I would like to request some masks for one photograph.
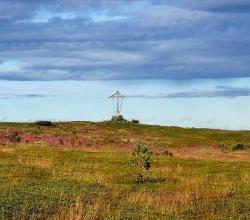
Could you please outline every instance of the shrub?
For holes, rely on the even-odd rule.
[[[220,148],[225,148],[226,146],[227,145],[223,142],[220,143]]]
[[[244,144],[242,143],[237,143],[239,144],[235,144],[232,149],[234,151],[242,150],[246,150],[246,148]]]
[[[11,132],[10,132],[8,136],[8,140],[11,142],[18,143],[21,141],[21,137],[17,131],[13,131]]]
[[[174,154],[168,151],[169,150],[166,150],[162,151],[152,151],[150,152],[154,155],[162,155],[170,157],[174,157]]]
[[[34,123],[37,125],[42,126],[54,126],[53,122],[49,121],[38,121]]]
[[[172,153],[167,150],[166,149],[163,153],[163,155],[170,156],[168,157],[173,157],[174,156],[173,153]]]
[[[132,123],[139,124],[139,120],[133,119],[132,118]]]
[[[60,145],[64,145],[64,140],[63,139],[59,139],[59,143]]]
[[[151,167],[151,160],[150,162],[151,153],[148,149],[148,147],[142,144],[139,144],[134,148],[133,153],[133,157],[131,161],[131,168],[132,174],[135,178],[136,183],[144,183],[148,180],[150,179],[150,174],[149,170]]]

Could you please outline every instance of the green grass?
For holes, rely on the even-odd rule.
[[[69,123],[57,123],[52,127],[41,126],[31,123],[0,123],[0,219],[98,219],[248,219],[250,215],[250,131],[230,131],[203,129],[196,129],[142,125],[138,125],[130,123],[111,123],[71,122]],[[206,159],[188,159],[156,155],[152,156],[151,180],[143,184],[137,184],[129,168],[132,148],[138,139],[151,146],[166,149],[179,149],[191,146],[198,149],[202,146],[215,146],[222,149],[217,155],[210,155],[212,151],[207,152]],[[30,141],[12,142],[5,138],[14,131],[21,137],[28,136],[34,138]],[[233,151],[232,146],[243,143],[247,150],[241,151]],[[47,142],[46,138],[59,138],[64,140],[63,144],[55,142]],[[224,162],[229,161],[228,157],[238,156],[237,162]]]
[[[227,131],[223,130],[201,129],[170,127],[145,125],[129,123],[120,123],[104,122],[100,123],[84,122],[72,122],[68,123],[57,123],[52,127],[40,126],[35,123],[0,123],[0,135],[5,134],[13,130],[17,130],[24,134],[29,134],[38,137],[42,135],[46,135],[61,136],[65,135],[74,137],[83,135],[91,137],[91,143],[103,145],[115,145],[124,143],[124,139],[132,140],[142,140],[149,144],[165,147],[194,146],[209,146],[207,145],[219,146],[223,144],[227,148],[232,148],[232,146],[239,143],[243,143],[249,147],[250,145],[250,131]]]
[[[127,153],[86,152],[75,149],[63,149],[41,145],[32,145],[20,144],[14,147],[9,147],[8,151],[0,152],[0,219],[42,219],[46,218],[57,219],[74,219],[78,217],[84,219],[189,219],[200,219],[204,218],[217,219],[247,219],[250,214],[250,166],[249,162],[232,163],[204,160],[173,158],[158,156],[152,157],[152,176],[166,180],[151,182],[144,184],[136,184],[132,178],[128,167],[131,155]]]

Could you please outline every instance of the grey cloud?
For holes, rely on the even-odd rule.
[[[247,0],[221,0],[219,1],[215,0],[203,1],[195,0],[190,4],[193,5],[195,7],[212,11],[217,12],[236,13],[246,12],[250,12],[250,2]],[[188,4],[187,2],[186,4]]]
[[[201,10],[213,12],[234,13],[242,13],[249,12],[250,10],[250,2],[247,0],[206,0],[203,1],[201,0],[156,0],[151,0],[152,4],[161,5],[168,4],[174,6],[185,7],[198,10]]]
[[[53,95],[36,94],[21,94],[23,95],[11,93],[7,93],[5,94],[0,94],[0,99],[4,99],[19,98],[40,98],[49,97]]]
[[[223,9],[243,6],[247,8],[247,1],[240,0],[236,2],[231,0],[225,1],[200,1],[196,0],[188,1],[113,1],[85,1],[81,0],[73,1],[37,1],[33,0],[25,1],[18,0],[8,1],[0,0],[0,8],[5,11],[2,15],[0,33],[0,79],[19,80],[86,80],[143,79],[161,78],[178,80],[189,79],[250,77],[249,67],[250,63],[250,40],[249,36],[250,14],[243,11],[225,13]],[[39,11],[46,11],[50,12],[49,19],[42,23],[32,21]],[[12,71],[4,66],[5,61],[13,61],[24,62],[24,65],[16,68]],[[72,11],[77,15],[73,17],[60,17],[60,13],[71,13]],[[128,19],[114,20],[107,17],[124,16]],[[92,16],[98,16],[104,22],[93,22]]]
[[[155,99],[164,98],[168,99],[177,98],[234,98],[239,97],[250,96],[250,88],[238,88],[227,86],[218,86],[214,89],[210,90],[197,90],[178,92],[166,94],[152,95],[129,95],[126,97],[131,98],[144,98]]]

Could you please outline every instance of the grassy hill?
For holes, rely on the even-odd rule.
[[[56,123],[52,126],[44,126],[33,123],[0,123],[0,219],[231,219],[248,219],[250,215],[250,148],[250,131],[231,131],[200,129],[186,129],[182,128],[142,125],[127,123],[112,123],[70,122],[68,123]],[[131,167],[131,161],[133,148],[138,142],[142,142],[149,146],[149,150],[153,153],[151,157],[151,168],[148,173],[150,177],[148,181],[141,183],[136,182]],[[241,143],[245,145],[243,150],[233,150],[234,146]],[[170,158],[165,152],[171,152],[174,156]]]

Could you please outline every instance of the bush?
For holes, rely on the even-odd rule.
[[[42,126],[54,126],[53,122],[49,121],[38,121],[34,123],[37,125]]]
[[[132,123],[139,124],[139,120],[133,119],[132,118]]]
[[[234,151],[242,150],[246,150],[246,148],[244,144],[242,143],[237,143],[239,144],[235,144],[232,149]]]
[[[150,179],[150,174],[149,170],[151,167],[151,160],[150,162],[151,153],[148,149],[148,147],[144,145],[140,144],[138,144],[133,151],[133,157],[131,161],[131,168],[132,174],[135,178],[136,183],[144,183],[148,180]]]
[[[13,131],[11,132],[10,132],[8,136],[8,140],[11,142],[18,143],[21,141],[21,137],[17,131]]]
[[[168,157],[173,157],[174,156],[173,153],[172,153],[167,150],[166,149],[163,153],[163,155],[170,156]]]

